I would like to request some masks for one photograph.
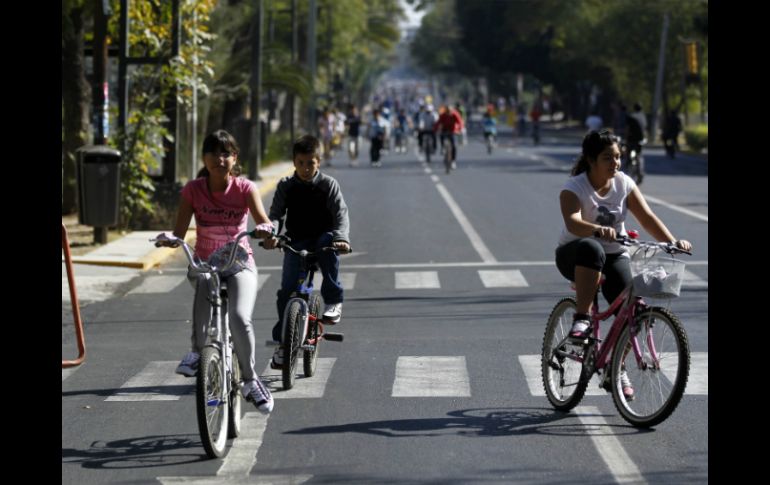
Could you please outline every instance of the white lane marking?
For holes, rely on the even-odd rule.
[[[555,264],[554,260],[548,260],[546,261],[518,261],[486,262],[456,262],[438,263],[434,262],[422,263],[403,263],[369,264],[345,264],[345,269],[392,269],[427,268],[450,268],[473,267],[501,267],[520,266],[524,267],[535,266],[551,266],[555,268]],[[686,260],[687,266],[708,266],[708,260],[698,260],[694,261]],[[282,266],[262,266],[259,271],[278,271],[282,270]],[[167,269],[166,272],[182,271],[186,272],[186,270]]]
[[[185,282],[186,278],[181,278],[178,276],[147,276],[139,286],[129,291],[128,294],[168,293],[176,288],[176,287]]]
[[[395,272],[395,289],[437,289],[441,287],[438,277],[438,273],[434,271],[427,271],[423,272]]]
[[[444,185],[439,182],[435,186],[458,221],[460,227],[465,233],[474,248],[485,263],[496,263],[497,261],[485,244],[470,222]]]
[[[323,358],[319,357],[317,361],[315,375],[311,378],[305,378],[303,368],[303,359],[301,355],[296,365],[296,377],[294,387],[287,391],[283,391],[282,378],[282,370],[278,369],[277,370],[271,369],[269,363],[261,375],[261,377],[271,391],[274,399],[295,398],[322,398],[336,358]]]
[[[520,270],[477,270],[483,284],[487,288],[510,287],[528,287],[529,285]]]
[[[443,396],[462,397],[471,397],[468,372],[464,356],[400,356],[397,361],[392,397],[439,397]]]
[[[66,368],[62,368],[62,382],[76,372],[83,364],[81,364],[81,365],[73,367]]]
[[[649,195],[645,195],[644,198],[648,201],[657,204],[661,205],[675,211],[688,215],[692,217],[703,221],[708,222],[708,217],[696,212],[686,208],[678,206],[657,198]]]
[[[617,483],[631,483],[642,484],[647,483],[639,469],[629,456],[616,436],[611,434],[610,426],[600,413],[598,407],[588,406],[580,406],[574,410],[584,425],[594,445]]]
[[[121,386],[120,390],[105,400],[114,402],[127,401],[172,401],[179,400],[181,396],[192,391],[194,387],[195,379],[185,377],[174,373],[179,362],[173,361],[151,361],[138,373]]]
[[[518,360],[524,372],[527,384],[531,395],[536,397],[545,396],[543,385],[541,367],[541,355],[519,355]],[[587,387],[585,395],[591,396],[608,395],[606,391],[599,387],[600,381],[598,376],[594,374]]]
[[[242,417],[241,428],[241,434],[233,443],[216,475],[219,476],[248,476],[251,469],[257,462],[257,454],[262,444],[267,422],[269,415],[263,415],[258,412],[248,412]],[[250,403],[243,401],[242,406],[248,406]]]
[[[685,394],[690,395],[708,395],[708,352],[691,352],[690,357],[690,370],[687,385],[685,390]],[[678,364],[676,360],[676,354],[664,352],[661,362],[662,372],[671,383],[676,377]]]
[[[254,485],[271,484],[292,485],[301,484],[311,479],[313,475],[262,475],[250,476],[251,470],[256,463],[259,450],[262,444],[267,421],[269,417],[256,412],[248,412],[242,418],[242,430],[241,435],[233,440],[232,446],[227,452],[220,467],[215,476],[202,477],[182,476],[156,477],[163,484],[176,484],[181,483],[199,485]]]

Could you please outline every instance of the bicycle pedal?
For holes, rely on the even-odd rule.
[[[303,345],[301,348],[306,351],[314,351],[316,348],[316,346],[314,345]]]
[[[344,335],[340,333],[325,333],[322,335],[325,340],[342,342],[344,338]]]

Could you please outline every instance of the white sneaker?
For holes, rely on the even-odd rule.
[[[244,384],[241,390],[243,395],[246,400],[252,402],[259,411],[263,414],[267,414],[271,412],[274,406],[274,400],[268,388],[257,378],[253,380],[244,382]]]
[[[634,399],[634,390],[631,383],[626,371],[622,370],[620,374],[620,380],[622,392],[626,399],[626,400],[630,401]]]
[[[270,363],[270,367],[273,369],[282,369],[283,365],[283,359],[284,353],[282,347],[275,348],[275,350]]]
[[[175,373],[183,375],[187,377],[193,377],[197,374],[198,364],[200,356],[199,353],[191,351],[184,357],[176,369]]]
[[[329,304],[325,305],[323,315],[323,319],[335,323],[339,322],[341,315],[342,307],[342,303]]]

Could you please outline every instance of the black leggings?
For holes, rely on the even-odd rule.
[[[556,249],[556,264],[558,269],[563,276],[571,281],[575,279],[575,266],[581,266],[600,271],[605,275],[605,281],[602,285],[602,293],[609,304],[631,283],[632,277],[630,266],[630,260],[626,252],[611,254],[606,254],[602,245],[595,238],[583,238],[571,242]]]

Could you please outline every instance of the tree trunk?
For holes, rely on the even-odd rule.
[[[70,12],[67,24],[62,33],[62,92],[63,114],[63,162],[62,173],[63,179],[62,214],[69,214],[77,210],[77,200],[75,150],[87,143],[89,138],[89,111],[91,96],[91,89],[85,76],[83,8],[76,8]]]

